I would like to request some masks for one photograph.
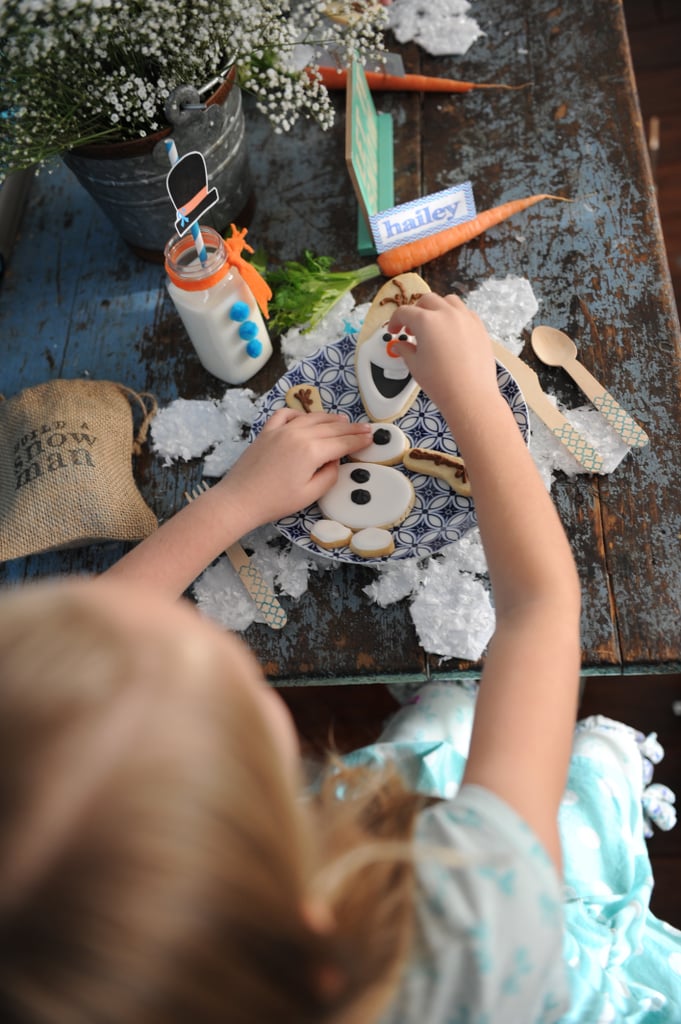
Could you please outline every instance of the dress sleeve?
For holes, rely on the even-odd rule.
[[[416,944],[398,996],[385,1020],[392,1023],[414,1021],[420,1024],[546,1024],[559,1020],[570,1004],[563,960],[563,925],[560,884],[555,868],[532,831],[504,801],[480,786],[464,785],[455,798],[431,807],[422,813],[416,832],[417,873],[420,890]],[[437,850],[446,851],[447,861],[438,859]],[[453,866],[449,861],[453,852],[458,862]]]

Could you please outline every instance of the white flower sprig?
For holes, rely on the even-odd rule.
[[[41,162],[49,156],[86,143],[135,139],[167,127],[163,114],[164,103],[174,88],[184,83],[200,88],[231,64],[236,64],[239,86],[255,95],[257,106],[268,116],[276,131],[289,131],[300,116],[314,118],[324,130],[332,125],[334,112],[327,92],[315,72],[314,52],[329,51],[340,65],[384,51],[385,9],[378,0],[342,0],[333,4],[334,20],[325,16],[324,5],[312,0],[157,0],[2,0],[0,7],[0,177],[10,169]]]

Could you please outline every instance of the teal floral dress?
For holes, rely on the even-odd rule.
[[[384,1021],[389,1024],[681,1024],[681,932],[654,917],[649,906],[653,880],[646,842],[653,822],[666,830],[675,823],[672,792],[652,782],[652,771],[663,755],[654,735],[646,737],[627,726],[599,716],[583,720],[576,727],[569,776],[559,815],[565,872],[562,881],[533,832],[506,803],[480,786],[460,786],[468,752],[478,685],[458,682],[437,682],[419,689],[389,722],[377,743],[348,755],[349,763],[380,764],[388,759],[396,761],[409,784],[418,792],[443,798],[422,812],[417,826],[419,899],[417,952],[406,970],[399,993]],[[456,855],[442,860],[443,847]]]

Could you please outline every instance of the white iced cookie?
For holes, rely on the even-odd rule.
[[[371,444],[351,455],[351,460],[388,465],[393,465],[402,461],[403,456],[409,445],[409,441],[402,429],[393,423],[381,423],[374,427]]]
[[[449,485],[455,492],[463,496],[470,497],[472,493],[468,476],[465,465],[462,459],[444,452],[433,449],[419,448],[411,448],[403,455],[403,464],[411,471],[439,478]]]
[[[387,528],[402,521],[412,508],[415,498],[413,486],[405,474],[392,467],[368,463],[352,462],[341,464],[336,482],[317,503],[324,517],[338,521],[355,531],[370,527]]]
[[[420,387],[411,375],[405,361],[393,351],[396,340],[416,342],[413,336],[404,331],[393,335],[384,324],[362,342],[358,340],[355,352],[355,368],[360,396],[367,414],[373,421],[390,422],[404,414],[417,397]]]
[[[395,545],[391,534],[388,530],[372,527],[358,531],[354,534],[350,543],[351,550],[360,557],[369,558],[387,556],[393,553]]]
[[[324,519],[315,523],[310,532],[310,538],[321,547],[327,549],[332,549],[347,545],[350,541],[352,537],[352,531],[346,526],[336,520]]]

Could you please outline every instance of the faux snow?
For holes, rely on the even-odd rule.
[[[288,370],[297,362],[311,355],[328,342],[329,337],[338,338],[348,334],[357,333],[363,322],[369,303],[355,307],[352,295],[348,292],[337,301],[326,316],[314,328],[303,330],[296,328],[291,329],[281,338],[281,350]]]
[[[456,565],[449,565],[451,554],[446,550],[443,558],[431,558],[425,578],[419,586],[411,603],[411,615],[422,647],[430,653],[447,658],[455,657],[475,661],[482,655],[494,631],[495,618],[488,591],[483,582],[466,573],[457,572]]]
[[[529,282],[523,278],[509,276],[503,279],[490,279],[468,294],[466,304],[477,313],[485,325],[492,338],[500,342],[514,354],[519,355],[523,347],[522,330],[538,311],[539,305]]]
[[[404,600],[409,601],[411,618],[424,651],[437,656],[477,661],[484,652],[495,626],[484,552],[477,527],[432,557],[423,560],[409,559],[383,562],[375,565],[376,579],[363,589],[367,600],[382,607]],[[221,401],[177,399],[158,413],[151,426],[152,447],[165,463],[204,456],[203,476],[222,477],[247,445],[248,428],[259,415],[258,399],[250,389],[229,389]],[[266,581],[278,592],[296,601],[307,589],[310,572],[325,571],[337,564],[329,557],[313,555],[286,541],[272,525],[254,531],[241,541]],[[529,282],[522,277],[487,280],[466,299],[498,341],[517,355],[522,347],[521,331],[540,308]],[[226,557],[221,558],[204,572],[192,589],[200,610],[226,627],[240,632],[256,621],[264,621]],[[287,368],[333,339],[359,330],[369,305],[355,307],[350,293],[311,331],[290,330],[281,340]],[[630,450],[593,406],[565,409],[549,394],[550,399],[603,456],[603,473],[611,473]],[[559,471],[570,477],[586,471],[530,410],[530,450],[548,490]]]
[[[414,41],[430,54],[435,56],[452,55],[463,55],[477,39],[484,35],[476,21],[467,14],[471,6],[468,0],[430,0],[426,3],[416,3],[412,0],[394,0],[388,9],[390,27],[399,43],[404,43]]]

